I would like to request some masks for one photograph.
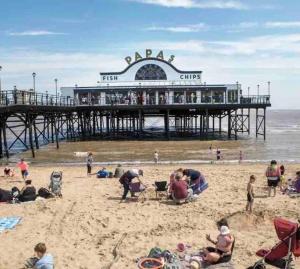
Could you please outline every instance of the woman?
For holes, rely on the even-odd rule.
[[[272,160],[266,171],[266,174],[268,186],[268,194],[269,198],[271,195],[271,191],[273,188],[274,196],[276,196],[276,189],[280,181],[281,172],[279,167],[278,166],[276,161],[274,160]]]
[[[218,228],[220,232],[218,236],[216,241],[212,240],[209,234],[205,238],[216,246],[214,247],[207,247],[204,251],[204,260],[212,264],[228,262],[231,260],[233,245],[234,247],[234,238],[231,234],[229,230],[227,220],[223,219],[217,223]]]

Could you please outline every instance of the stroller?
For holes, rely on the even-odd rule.
[[[62,172],[53,171],[50,177],[50,183],[49,188],[50,190],[55,196],[62,197],[62,191],[61,193],[62,185]]]
[[[293,268],[292,264],[293,256],[298,257],[300,256],[300,225],[281,218],[277,218],[274,220],[274,224],[277,235],[281,242],[277,243],[271,250],[260,249],[262,250],[257,251],[256,255],[263,258],[257,262],[253,265],[247,269],[264,269],[266,268],[265,264],[268,264],[278,268],[289,269]]]

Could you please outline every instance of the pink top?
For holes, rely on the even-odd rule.
[[[19,167],[21,171],[25,171],[28,170],[28,164],[25,162],[20,162],[18,163],[18,167]]]
[[[266,177],[269,178],[277,178],[281,176],[281,172],[279,167],[277,166],[274,167],[270,166],[267,169],[266,173]]]

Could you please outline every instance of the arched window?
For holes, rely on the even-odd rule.
[[[143,66],[137,71],[135,78],[135,80],[167,80],[167,77],[165,72],[160,66],[153,64],[147,64]]]

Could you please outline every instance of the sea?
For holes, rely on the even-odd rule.
[[[149,164],[153,163],[153,155],[156,150],[159,154],[159,159],[160,163],[208,163],[213,162],[216,158],[216,152],[217,148],[221,150],[222,158],[222,162],[229,163],[238,162],[240,157],[240,152],[242,152],[243,162],[268,162],[273,159],[287,163],[300,163],[300,110],[270,110],[267,111],[267,136],[265,142],[262,137],[255,138],[255,114],[251,115],[251,135],[240,135],[238,141],[225,139],[213,140],[215,139],[207,140],[194,139],[188,140],[164,141],[153,140],[149,141],[86,141],[70,142],[60,141],[60,149],[56,149],[55,144],[49,144],[41,147],[36,153],[36,158],[32,159],[30,151],[17,153],[10,158],[9,162],[17,162],[22,156],[30,162],[39,164],[56,163],[73,164],[85,162],[84,152],[93,152],[95,162],[99,164]],[[8,161],[2,158],[2,164]]]

